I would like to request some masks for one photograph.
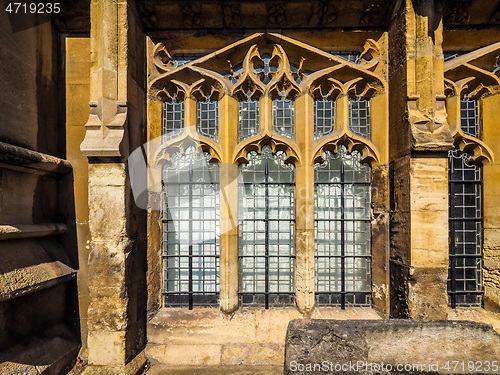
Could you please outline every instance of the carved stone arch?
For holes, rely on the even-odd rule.
[[[268,87],[267,92],[272,99],[276,99],[282,96],[282,91],[284,91],[286,98],[293,99],[301,93],[301,87],[296,82],[291,70],[290,62],[282,46],[275,44],[273,50],[271,57],[271,61],[277,62],[278,66],[278,71],[270,75],[273,77],[267,86]]]
[[[335,132],[327,136],[321,138],[316,141],[313,149],[312,156],[313,163],[320,163],[324,162],[323,155],[325,151],[330,151],[333,153],[337,153],[337,149],[339,145],[345,145],[349,153],[356,151],[360,152],[361,156],[361,162],[370,164],[370,166],[376,165],[380,160],[378,151],[375,145],[369,141],[352,133],[343,130],[341,134],[335,134]]]
[[[471,156],[471,161],[482,164],[493,162],[493,153],[489,147],[482,141],[462,132],[461,129],[454,134],[454,143],[455,147],[461,151],[467,151]]]
[[[169,141],[162,143],[159,148],[155,151],[151,160],[152,167],[160,166],[165,163],[170,163],[172,154],[179,153],[183,154],[190,147],[194,147],[199,152],[208,152],[211,157],[210,162],[222,162],[222,151],[216,143],[204,137],[200,137],[196,131],[189,127],[179,136]]]
[[[317,95],[317,87],[324,86],[335,85],[339,90],[341,94],[348,95],[349,91],[354,90],[357,94],[365,98],[369,98],[385,91],[387,86],[385,81],[373,73],[362,69],[353,67],[349,65],[340,64],[335,66],[323,69],[312,74],[300,83],[302,91],[309,91],[315,98]]]
[[[160,72],[167,72],[175,69],[175,67],[172,56],[168,50],[164,42],[160,42],[155,45],[153,52],[153,62],[154,64]]]
[[[250,98],[257,99],[266,93],[266,86],[262,82],[258,76],[254,68],[255,60],[257,59],[261,60],[260,53],[257,44],[254,44],[247,53],[242,64],[242,72],[237,81],[231,89],[231,95],[235,96],[240,100],[247,98],[247,92],[251,92]]]
[[[254,151],[260,154],[262,149],[265,145],[269,145],[274,153],[278,151],[283,151],[287,156],[285,160],[286,163],[292,163],[296,165],[301,165],[301,156],[298,147],[292,142],[284,137],[279,136],[276,134],[271,135],[266,133],[264,136],[259,135],[248,139],[238,145],[233,155],[233,163],[237,165],[248,162],[247,156],[250,151]]]
[[[193,66],[184,66],[161,75],[149,83],[149,91],[151,95],[160,98],[167,98],[172,96],[172,92],[175,87],[175,92],[182,92],[184,96],[188,97],[200,92],[198,96],[202,97],[206,95],[206,92],[216,93],[219,101],[229,90],[229,84],[222,76],[202,68]]]

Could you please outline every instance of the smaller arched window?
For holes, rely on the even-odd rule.
[[[355,98],[349,98],[349,128],[352,133],[360,136],[370,140],[371,138],[370,108],[370,103],[368,99],[361,98],[359,95]]]
[[[479,138],[480,133],[479,128],[479,111],[478,100],[469,97],[469,95],[465,95],[460,102],[460,125],[461,129],[464,133],[476,138]]]
[[[249,163],[240,165],[239,188],[239,214],[240,218],[239,243],[239,288],[241,305],[255,305],[267,308],[272,306],[289,305],[293,304],[294,290],[295,248],[295,180],[294,165],[284,163],[286,156],[281,150],[273,154],[270,146],[263,146],[261,154],[252,151],[248,155]]]
[[[214,140],[217,141],[219,140],[219,102],[216,100],[210,98],[210,95],[206,95],[206,100],[202,101],[198,101],[197,106],[197,127],[198,131],[201,135]]]
[[[465,152],[461,152],[457,150],[450,150],[449,155],[449,227],[450,235],[449,262],[448,293],[450,305],[454,307],[469,306],[481,306],[482,296],[482,186],[481,168],[470,161],[470,155]]]
[[[246,100],[239,101],[239,111],[238,132],[238,136],[239,142],[258,134],[259,130],[259,101],[251,98],[251,92],[248,92]]]
[[[314,139],[317,139],[325,135],[327,135],[333,132],[335,128],[335,100],[325,97],[320,98],[322,99],[314,99]]]
[[[286,97],[284,89],[281,93],[281,97],[273,100],[273,126],[275,131],[279,134],[290,139],[294,139],[295,131],[295,122],[294,105],[294,101]]]
[[[356,151],[348,154],[345,146],[340,146],[336,155],[327,150],[324,155],[325,162],[315,164],[315,248],[316,270],[316,302],[318,306],[338,306],[343,309],[347,306],[371,306],[371,242],[370,209],[371,202],[370,187],[370,166],[360,163],[360,154]]]
[[[177,102],[175,95],[171,102],[164,102],[163,107],[162,132],[163,140],[164,142],[174,138],[178,136],[182,133],[184,126],[184,101]]]

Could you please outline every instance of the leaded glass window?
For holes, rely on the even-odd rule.
[[[327,98],[323,98],[320,100],[314,100],[314,139],[317,139],[325,135],[329,134],[333,132],[335,127],[335,101]]]
[[[249,94],[247,99],[239,102],[239,123],[238,128],[239,142],[258,134],[259,128],[259,101],[251,99]]]
[[[479,122],[478,103],[478,99],[471,99],[467,94],[460,102],[460,120],[461,128],[464,133],[469,135],[473,137],[479,138]]]
[[[370,111],[369,100],[363,99],[359,97],[349,99],[349,128],[351,132],[367,139],[371,139]]]
[[[163,294],[165,307],[189,307],[216,306],[218,302],[219,284],[219,168],[217,164],[208,163],[209,154],[196,152],[195,147],[187,148],[185,154],[176,153],[172,157],[172,163],[163,169],[162,179],[164,208],[163,212],[164,246],[163,260],[164,264],[164,287]]]
[[[175,98],[170,102],[164,102],[163,107],[163,115],[162,128],[163,140],[164,142],[179,136],[182,132],[184,127],[184,102],[178,102]]]
[[[219,137],[219,102],[215,100],[211,100],[209,96],[205,101],[198,101],[197,105],[197,109],[198,131],[201,135],[207,137],[216,141],[218,141]]]
[[[318,306],[338,306],[342,308],[360,306],[371,306],[371,247],[370,210],[371,199],[370,190],[370,169],[368,165],[360,163],[360,154],[355,151],[348,155],[346,146],[339,146],[337,155],[328,151],[324,153],[325,162],[315,164],[315,249],[316,283],[316,302]]]
[[[295,194],[294,185],[295,181],[294,166],[284,162],[286,156],[284,152],[279,151],[274,154],[269,146],[264,146],[260,155],[253,151],[248,154],[249,163],[240,165],[239,195],[240,206],[239,211],[240,219],[239,242],[239,290],[241,305],[256,305],[266,307],[293,304],[294,286],[295,244]]]
[[[282,96],[278,99],[273,100],[273,122],[274,130],[279,134],[290,139],[294,139],[295,127],[294,105],[294,101],[286,98],[284,90]]]
[[[481,306],[482,293],[482,281],[481,277],[482,263],[482,180],[480,167],[470,161],[470,157],[467,153],[452,149],[449,153],[449,203],[450,207],[449,218],[450,244],[448,288],[449,299],[451,307],[470,306]]]

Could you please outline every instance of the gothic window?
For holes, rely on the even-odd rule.
[[[197,106],[198,131],[201,135],[217,141],[219,137],[219,102],[216,100],[212,100],[208,94],[205,101],[198,101]]]
[[[478,104],[478,100],[470,98],[467,94],[460,100],[460,126],[463,132],[473,137],[479,138],[479,123]]]
[[[240,300],[242,305],[258,305],[267,308],[271,306],[288,305],[293,304],[294,286],[295,236],[295,209],[294,166],[290,164],[284,164],[285,152],[279,151],[274,154],[269,146],[263,146],[261,154],[251,151],[248,156],[249,163],[240,165],[239,197],[240,205],[239,211],[240,219],[239,244],[239,280]]]
[[[174,138],[180,135],[184,127],[184,102],[177,102],[175,95],[171,102],[164,102],[163,107],[163,125],[162,123],[163,131],[162,130],[163,137],[163,142]]]
[[[184,154],[177,153],[173,155],[171,165],[163,169],[163,194],[164,208],[163,212],[164,234],[164,253],[163,257],[164,265],[164,303],[166,307],[187,307],[191,309],[196,306],[214,306],[218,305],[219,281],[219,171],[218,164],[208,164],[209,155],[205,153],[197,153],[195,147],[189,147]]]
[[[368,165],[360,163],[360,154],[356,152],[348,154],[345,146],[340,146],[336,155],[327,150],[324,155],[325,162],[315,164],[315,238],[316,282],[316,302],[318,306],[338,306],[343,309],[349,306],[370,306],[371,300],[371,276],[370,267],[371,261],[370,200],[370,169]]]
[[[335,101],[324,97],[321,99],[316,99],[314,102],[314,139],[317,139],[325,135],[329,134],[333,132],[335,127]]]
[[[239,101],[239,110],[238,133],[238,138],[239,142],[240,142],[257,134],[259,130],[259,101],[250,98],[250,92],[246,100]]]
[[[371,139],[370,118],[370,111],[369,100],[364,99],[358,96],[355,98],[349,98],[349,128],[351,132],[367,139]]]
[[[481,306],[482,286],[481,274],[482,264],[482,204],[481,200],[482,185],[481,170],[479,166],[471,162],[469,154],[452,149],[449,153],[449,219],[450,243],[448,289],[449,299],[451,307],[470,306]]]
[[[372,54],[349,53],[332,55],[281,36],[256,34],[249,39],[191,62],[190,57],[174,54],[175,66],[167,59],[172,55],[160,46],[154,62],[162,72],[150,85],[151,93],[164,101],[164,133],[180,134],[186,114],[197,114],[196,132],[191,128],[162,150],[169,163],[163,174],[183,170],[183,181],[164,177],[164,270],[164,307],[188,307],[220,305],[224,311],[234,311],[239,305],[266,308],[296,305],[301,312],[314,306],[358,307],[371,305],[371,269],[370,170],[369,163],[378,161],[378,147],[370,141],[370,109],[379,114],[379,108],[370,108],[370,97],[385,91],[386,83],[373,69],[378,63],[377,43],[370,40]],[[208,154],[201,160],[201,154],[185,152],[194,143]],[[223,272],[219,276],[219,254]],[[221,164],[208,163],[207,159],[216,160]],[[204,194],[206,199],[191,199]],[[301,139],[295,140],[296,129]]]
[[[289,99],[285,97],[285,93],[283,90],[281,97],[278,99],[273,100],[273,122],[274,130],[279,134],[290,139],[294,139],[295,129],[294,101]]]

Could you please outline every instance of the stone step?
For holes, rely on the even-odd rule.
[[[146,375],[283,375],[283,366],[249,366],[245,365],[235,366],[225,366],[221,365],[217,366],[208,366],[196,367],[192,366],[184,367],[153,365],[147,370]]]

